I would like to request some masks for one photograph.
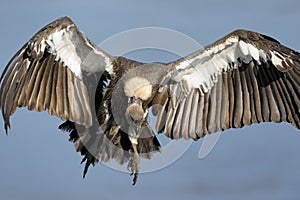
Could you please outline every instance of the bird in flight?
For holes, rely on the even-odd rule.
[[[153,153],[162,151],[156,133],[163,133],[172,140],[181,138],[197,140],[208,134],[232,128],[238,128],[260,122],[287,122],[300,129],[300,53],[282,45],[271,37],[247,30],[236,30],[210,45],[192,54],[170,63],[142,63],[119,56],[111,56],[99,48],[86,37],[68,17],[62,17],[47,25],[37,33],[14,55],[5,68],[0,79],[0,103],[6,134],[10,126],[10,116],[15,112],[17,107],[23,107],[40,112],[47,110],[50,115],[54,115],[65,121],[58,128],[70,132],[69,140],[75,143],[76,151],[82,152],[85,176],[90,165],[115,159],[121,164],[128,163],[128,168],[134,176],[132,184],[136,183],[140,169],[140,157],[150,159]],[[156,118],[155,131],[150,127],[147,120],[150,111]]]

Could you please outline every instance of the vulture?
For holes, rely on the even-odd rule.
[[[94,165],[98,162],[107,162],[114,159],[121,164],[127,163],[128,169],[133,175],[133,184],[136,183],[140,169],[140,158],[150,159],[153,153],[162,151],[156,135],[162,133],[172,139],[191,139],[196,140],[212,133],[262,122],[287,122],[300,129],[300,53],[280,44],[277,40],[265,35],[245,30],[236,30],[210,45],[176,61],[168,63],[142,63],[119,56],[111,56],[91,42],[68,17],[62,17],[47,25],[38,32],[14,55],[5,68],[0,79],[0,103],[6,134],[10,126],[10,116],[15,112],[17,107],[23,107],[40,112],[45,111],[64,120],[59,129],[69,132],[69,140],[75,143],[75,148],[83,157],[82,161],[85,165],[83,172],[84,177],[90,165]],[[156,117],[155,127],[151,128],[148,121],[149,111]]]

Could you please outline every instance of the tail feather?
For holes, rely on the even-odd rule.
[[[127,133],[126,133],[120,129],[117,134],[113,136],[107,133],[103,134],[96,134],[96,129],[87,129],[80,125],[75,125],[72,121],[67,121],[59,126],[59,129],[70,133],[69,136],[69,140],[75,144],[76,151],[79,151],[83,157],[81,163],[81,164],[85,163],[83,174],[83,178],[85,177],[88,171],[89,167],[94,165],[99,162],[107,162],[114,159],[120,164],[124,164],[131,159],[133,155],[133,151],[132,146]],[[141,157],[149,159],[152,157],[153,152],[160,152],[161,150],[160,144],[152,130],[148,125],[144,126],[140,139],[138,137],[138,144],[137,148],[139,153]]]

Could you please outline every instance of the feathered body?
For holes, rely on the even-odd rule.
[[[70,132],[70,141],[75,142],[76,150],[81,152],[85,164],[84,175],[90,165],[115,159],[121,164],[128,162],[129,168],[135,175],[135,184],[139,170],[139,157],[151,158],[152,153],[162,150],[154,132],[162,133],[173,139],[185,138],[197,140],[207,134],[232,128],[238,128],[255,123],[266,122],[288,122],[300,129],[300,53],[280,44],[277,40],[261,34],[244,30],[237,30],[201,50],[171,63],[157,63],[145,64],[122,57],[110,56],[95,45],[83,34],[69,18],[63,17],[49,24],[32,37],[12,58],[4,70],[0,79],[0,103],[6,131],[10,128],[10,116],[15,112],[17,107],[26,107],[30,110],[42,111],[47,110],[50,115],[55,115],[66,121],[59,128]],[[147,120],[150,107],[157,118],[155,132],[150,128]]]

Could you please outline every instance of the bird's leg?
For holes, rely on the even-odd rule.
[[[138,177],[140,169],[140,160],[139,153],[137,148],[138,142],[138,138],[141,134],[142,128],[142,123],[145,119],[146,121],[147,114],[144,114],[148,112],[143,109],[143,103],[142,99],[141,99],[136,96],[132,96],[128,98],[128,106],[126,110],[126,117],[129,127],[128,132],[130,141],[132,145],[133,151],[133,155],[128,164],[128,168],[132,173],[133,176],[134,174],[133,185],[135,185],[136,184]]]
[[[134,153],[132,158],[131,159],[128,164],[128,170],[132,172],[132,174],[130,175],[134,175],[133,181],[133,185],[135,185],[137,181],[140,169],[140,159],[139,154],[137,148],[137,138],[131,138],[130,136],[130,140],[132,144],[133,149],[133,153]]]

